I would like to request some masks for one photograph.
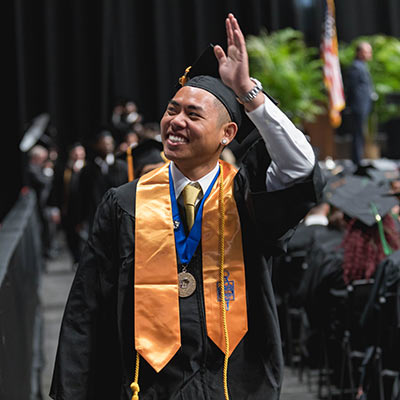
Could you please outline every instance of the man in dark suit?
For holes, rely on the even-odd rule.
[[[346,92],[346,102],[351,112],[353,124],[352,135],[353,133],[352,146],[352,159],[355,164],[359,165],[364,153],[364,131],[367,119],[371,109],[372,101],[374,94],[372,80],[366,64],[372,57],[372,46],[367,42],[362,42],[357,46],[355,59],[347,71]]]

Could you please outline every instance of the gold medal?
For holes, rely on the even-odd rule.
[[[192,295],[196,289],[196,281],[194,277],[191,273],[184,271],[178,274],[179,293],[179,297],[183,298],[188,297]]]

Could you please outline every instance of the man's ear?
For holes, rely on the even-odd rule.
[[[238,127],[236,123],[234,122],[228,122],[223,125],[223,138],[222,136],[223,145],[226,145],[230,143],[235,137],[237,133],[238,129]]]

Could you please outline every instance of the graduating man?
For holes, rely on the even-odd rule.
[[[263,92],[261,84],[249,77],[248,60],[244,37],[234,16],[230,13],[226,21],[228,49],[226,54],[219,45],[208,49],[180,80],[182,86],[170,100],[161,122],[161,132],[165,156],[172,161],[130,183],[108,191],[98,209],[92,234],[78,268],[65,311],[61,332],[51,394],[56,400],[112,399],[156,399],[279,399],[282,374],[281,343],[268,262],[270,256],[281,251],[297,223],[316,202],[322,181],[311,147],[303,135]],[[219,159],[220,153],[235,137],[246,142],[246,135],[255,129],[260,132],[246,143],[249,148],[239,171]]]

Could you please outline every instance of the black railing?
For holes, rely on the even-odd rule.
[[[41,327],[41,320],[39,296],[39,285],[43,262],[41,248],[41,228],[36,208],[36,199],[34,193],[26,192],[25,194],[21,194],[15,205],[6,216],[0,228],[0,399],[5,399],[31,400],[40,398],[40,388],[39,381],[40,377],[41,341],[40,335]]]

